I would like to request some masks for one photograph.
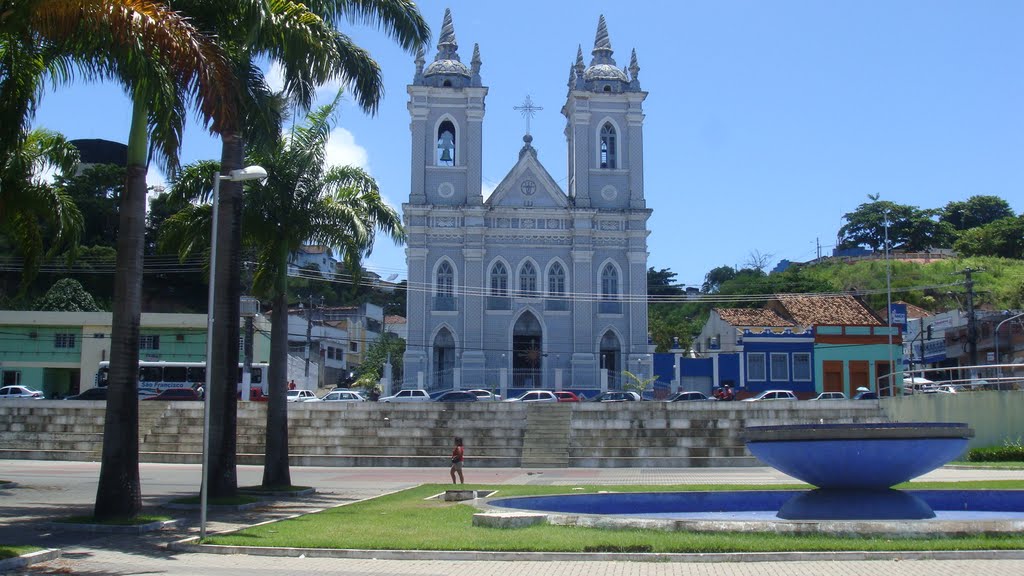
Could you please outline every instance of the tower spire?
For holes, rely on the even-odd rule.
[[[631,81],[629,86],[633,89],[639,89],[639,82],[638,77],[640,69],[635,48],[631,51],[631,59],[629,67]]]
[[[438,52],[435,57],[435,61],[444,60],[454,60],[459,61],[459,57],[457,52],[458,48],[452,17],[450,9],[446,9],[442,25],[442,29],[437,46]]]
[[[471,63],[472,82],[474,86],[480,86],[482,82],[480,75],[480,71],[482,64],[479,47],[479,43],[474,43],[474,48]]]
[[[599,18],[598,26],[595,38],[594,47],[592,51],[593,58],[591,64],[592,66],[596,64],[608,64],[615,65],[612,55],[613,52],[605,18],[602,13]]]

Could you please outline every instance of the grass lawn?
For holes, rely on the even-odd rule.
[[[42,550],[42,548],[31,546],[16,546],[0,545],[0,560],[2,560],[15,557],[32,552]]]
[[[120,526],[130,526],[146,524],[159,521],[167,521],[172,519],[171,517],[159,515],[141,515],[133,518],[116,518],[102,521],[98,521],[92,516],[77,516],[64,518],[56,520],[56,522],[78,524],[90,524]]]
[[[979,462],[958,461],[949,463],[956,466],[976,468],[991,469],[1024,469],[1024,462]]]
[[[452,487],[439,484],[418,487],[367,501],[206,539],[204,543],[224,545],[317,548],[588,552],[593,551],[666,552],[742,552],[849,550],[931,550],[1024,549],[1024,537],[1017,535],[930,539],[895,539],[802,535],[722,533],[668,532],[649,530],[614,530],[542,525],[510,530],[472,526],[472,516],[478,510],[470,505],[425,499]],[[496,489],[499,497],[567,493],[668,491],[679,490],[753,490],[802,488],[806,486],[584,486],[582,490],[573,490],[571,486],[467,486],[466,489]],[[913,489],[1024,488],[1024,481],[1003,482],[915,483]]]

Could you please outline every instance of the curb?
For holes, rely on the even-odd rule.
[[[325,549],[319,548],[268,548],[248,546],[197,545],[198,536],[168,543],[168,548],[175,551],[226,555],[243,554],[256,556],[352,559],[452,561],[598,561],[711,563],[716,562],[768,562],[902,560],[1024,560],[1024,550],[934,551],[904,552],[865,552],[861,551],[819,552],[715,553],[614,553],[467,551]]]
[[[53,529],[69,531],[95,533],[134,534],[138,534],[157,531],[175,527],[183,520],[179,519],[173,519],[165,521],[156,521],[144,524],[132,525],[116,525],[90,524],[66,522],[51,522],[45,523],[46,527]]]
[[[62,553],[60,549],[45,549],[16,557],[0,560],[0,574],[3,574],[26,567],[33,564],[51,561],[60,558]]]
[[[239,494],[261,497],[286,498],[296,498],[311,495],[316,493],[316,487],[311,487],[303,490],[295,491],[271,491],[251,490],[239,489]]]
[[[262,501],[252,502],[252,503],[236,505],[220,505],[208,504],[206,509],[216,511],[244,511],[253,509],[259,506],[267,505],[267,503]],[[201,504],[188,504],[168,502],[161,505],[161,507],[167,509],[192,511],[201,509]]]

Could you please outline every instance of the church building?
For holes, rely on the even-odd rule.
[[[461,60],[450,10],[446,11],[434,61],[427,64],[422,53],[417,57],[414,80],[408,87],[412,150],[410,195],[402,210],[408,235],[408,331],[403,388],[507,388],[509,393],[535,388],[589,391],[621,385],[623,371],[651,374],[646,295],[648,217],[643,178],[643,101],[635,50],[628,67],[617,67],[605,20],[601,16],[588,66],[580,48],[570,69],[567,97],[562,112],[566,119],[568,190],[564,192],[541,163],[527,133],[515,164],[487,199],[482,194],[482,134],[488,88],[482,84],[480,47],[475,44],[468,68]]]

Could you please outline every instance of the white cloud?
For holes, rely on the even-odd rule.
[[[371,173],[368,151],[357,143],[354,136],[350,131],[343,128],[337,127],[331,131],[326,148],[326,163],[331,166],[350,165],[357,166]]]

